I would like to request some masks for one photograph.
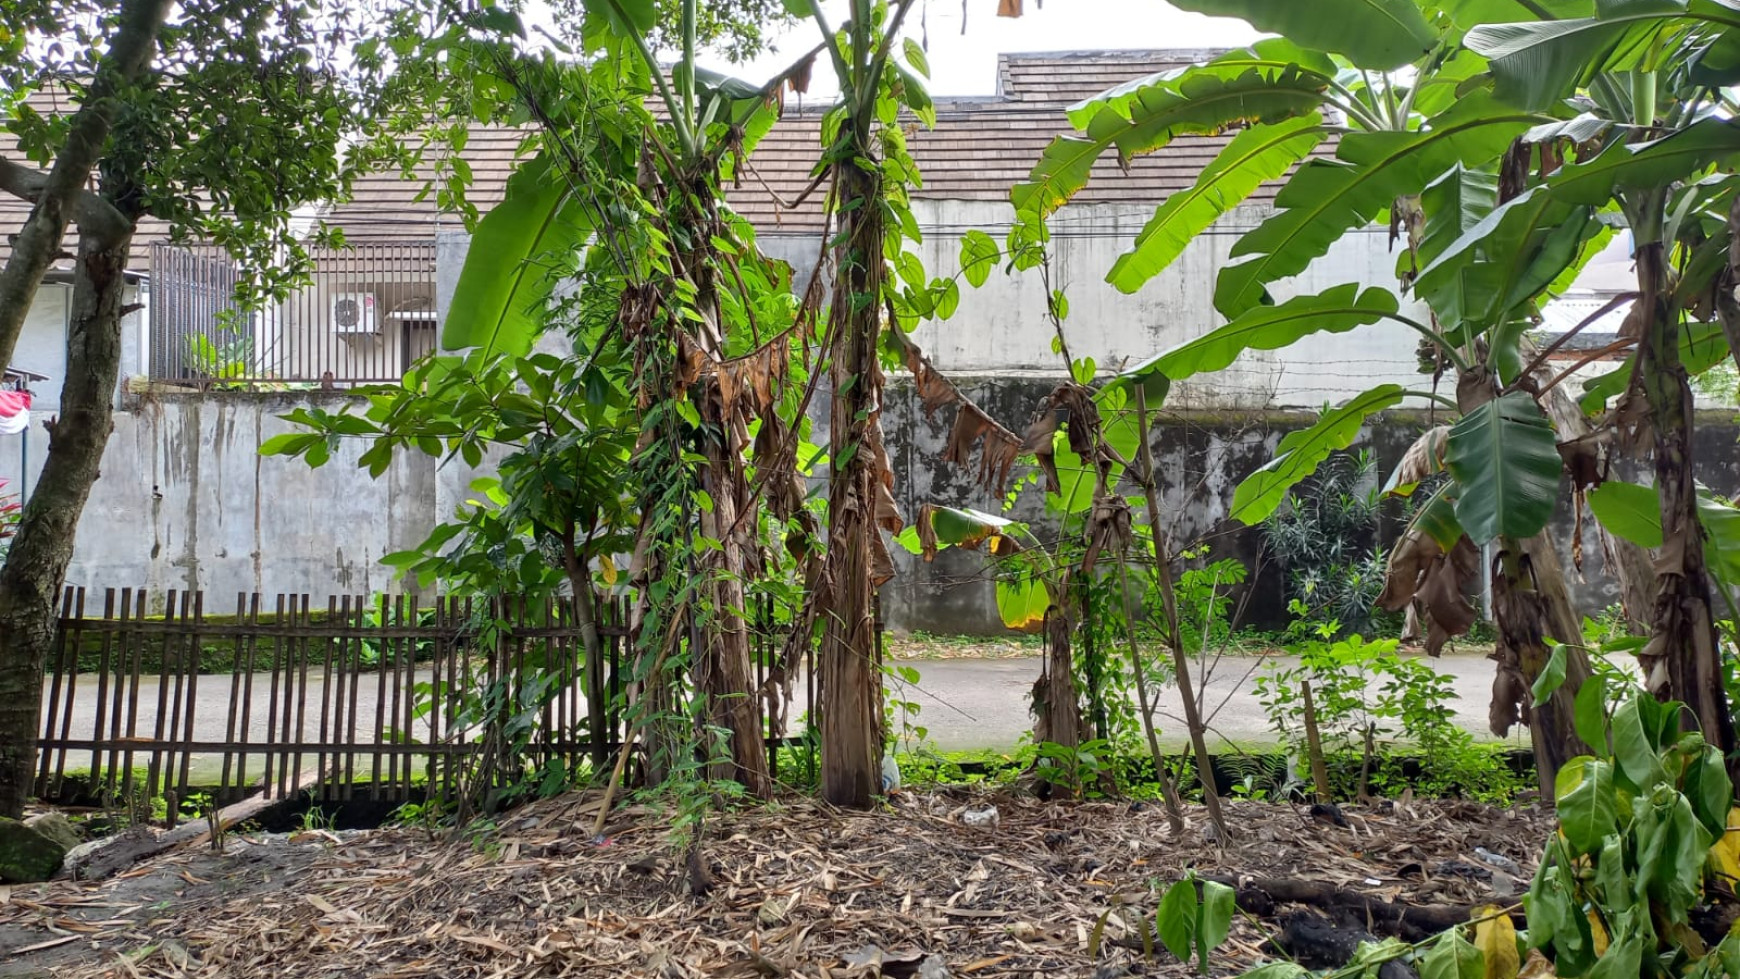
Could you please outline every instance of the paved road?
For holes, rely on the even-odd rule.
[[[1008,749],[1032,724],[1025,705],[1040,668],[1039,658],[995,660],[947,660],[912,663],[922,674],[913,696],[900,696],[922,705],[914,723],[924,725],[939,750]],[[1211,729],[1210,744],[1273,745],[1277,739],[1253,688],[1257,670],[1267,663],[1297,663],[1295,657],[1224,657],[1210,673],[1201,695]],[[1466,729],[1487,740],[1487,714],[1494,664],[1480,655],[1456,655],[1430,661],[1438,672],[1451,678],[1455,693],[1456,721]],[[1158,695],[1154,715],[1164,747],[1178,747],[1187,738],[1178,688],[1169,685]],[[1517,743],[1526,747],[1526,730]]]
[[[959,659],[909,662],[921,675],[916,687],[895,684],[895,697],[921,705],[913,723],[925,727],[937,750],[1009,749],[1031,725],[1026,702],[1041,665],[1038,658],[986,660]],[[1252,747],[1276,741],[1254,690],[1255,671],[1265,662],[1291,662],[1291,657],[1227,657],[1210,672],[1204,696],[1214,741]],[[241,737],[226,729],[232,695],[249,692],[248,740],[264,741],[269,722],[282,734],[286,729],[282,708],[273,713],[269,674],[256,674],[250,684],[245,676],[200,676],[194,695],[193,740],[219,743]],[[1453,680],[1457,722],[1484,738],[1493,664],[1479,655],[1459,655],[1433,661],[1433,667]],[[381,697],[377,675],[365,674],[357,680],[354,715],[350,713],[351,690],[344,690],[344,726],[365,743],[373,740],[378,714],[404,719],[405,702],[396,704],[391,690]],[[292,713],[288,729],[293,739],[316,741],[322,729],[321,705],[328,704],[328,723],[337,723],[325,683],[311,675],[304,713]],[[122,734],[154,737],[160,692],[154,678],[142,678],[135,714],[123,704]],[[69,732],[73,738],[89,737],[98,707],[98,678],[90,674],[79,678]],[[1162,738],[1168,747],[1180,746],[1185,738],[1180,698],[1174,686],[1160,691],[1155,713]],[[216,779],[221,771],[220,757],[213,754],[192,757],[194,775]],[[808,709],[801,680],[789,715],[796,719]],[[89,756],[74,752],[68,768],[88,767]],[[414,721],[408,726],[421,741],[428,737],[415,729],[426,722]],[[103,710],[112,719],[112,689]],[[1512,737],[1526,746],[1526,732]],[[250,763],[250,772],[259,772],[258,760]],[[44,684],[45,711],[50,692]],[[174,718],[172,707],[164,723]]]

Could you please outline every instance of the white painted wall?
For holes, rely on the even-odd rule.
[[[1176,262],[1134,295],[1124,295],[1103,278],[1152,214],[1152,205],[1095,204],[1067,206],[1052,221],[1055,285],[1065,290],[1071,311],[1065,327],[1073,355],[1093,357],[1102,368],[1131,364],[1212,330],[1226,322],[1213,308],[1213,286],[1234,241],[1270,212],[1259,208],[1239,209],[1193,242]],[[1180,409],[1317,407],[1344,399],[1385,380],[1421,387],[1415,352],[1417,335],[1400,324],[1382,323],[1343,333],[1311,337],[1282,351],[1249,351],[1227,370],[1177,385],[1167,403]],[[1061,360],[1050,348],[1053,333],[1045,315],[1045,294],[1038,269],[1010,277],[998,270],[981,289],[964,288],[959,310],[949,321],[922,325],[914,334],[941,370],[977,373],[1016,371],[1063,372]],[[1276,283],[1271,290],[1278,300],[1350,282],[1395,288],[1395,264],[1385,229],[1373,228],[1347,235],[1302,275]],[[961,236],[975,227],[1000,239],[1010,226],[1014,210],[1007,203],[919,200],[912,205],[926,236],[919,253],[932,275],[957,272]]]

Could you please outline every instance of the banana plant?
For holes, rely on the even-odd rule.
[[[1517,106],[1574,106],[1578,113],[1564,124],[1531,134],[1544,153],[1569,145],[1569,162],[1540,181],[1540,191],[1565,205],[1609,209],[1632,235],[1637,277],[1636,297],[1621,336],[1637,350],[1620,374],[1625,387],[1610,422],[1632,441],[1651,437],[1659,508],[1658,585],[1648,644],[1639,654],[1654,693],[1684,702],[1683,720],[1730,757],[1736,740],[1721,678],[1702,502],[1694,468],[1689,370],[1714,362],[1710,354],[1740,335],[1740,316],[1736,316],[1730,220],[1736,185],[1731,169],[1740,156],[1740,129],[1732,120],[1734,102],[1725,87],[1740,79],[1740,8],[1722,0],[1608,0],[1588,16],[1555,22],[1494,24],[1471,31],[1467,43],[1489,59],[1498,94]]]
[[[1123,85],[1071,108],[1075,133],[1057,138],[1012,197],[1019,210],[1044,214],[1061,206],[1085,183],[1093,157],[1115,146],[1122,160],[1159,149],[1177,135],[1243,126],[1190,188],[1167,199],[1107,276],[1120,290],[1136,291],[1178,257],[1187,243],[1265,182],[1286,176],[1271,215],[1236,241],[1216,283],[1215,304],[1228,323],[1127,370],[1118,383],[1140,383],[1154,402],[1175,382],[1227,367],[1245,350],[1282,348],[1313,335],[1389,321],[1416,331],[1438,372],[1451,373],[1454,395],[1382,384],[1326,411],[1314,426],[1286,437],[1274,459],[1236,489],[1232,516],[1250,525],[1267,517],[1330,452],[1351,445],[1371,416],[1412,399],[1446,406],[1458,417],[1411,456],[1415,472],[1393,480],[1404,493],[1428,478],[1443,480],[1395,550],[1388,601],[1397,607],[1425,599],[1435,646],[1474,622],[1460,587],[1479,569],[1468,548],[1494,543],[1500,556],[1495,601],[1503,655],[1495,696],[1495,730],[1527,709],[1544,790],[1551,793],[1555,768],[1584,749],[1571,723],[1572,698],[1588,667],[1555,550],[1541,534],[1555,508],[1563,466],[1552,421],[1537,394],[1557,398],[1527,337],[1542,304],[1562,290],[1611,233],[1598,174],[1531,181],[1532,167],[1552,174],[1559,159],[1525,138],[1575,125],[1578,113],[1570,104],[1517,102],[1475,43],[1482,21],[1595,14],[1590,2],[1335,0],[1311,8],[1265,0],[1188,0],[1187,9],[1233,16],[1283,36],[1197,65]],[[1395,290],[1350,284],[1279,300],[1268,287],[1306,269],[1344,235],[1385,220],[1406,244],[1398,259],[1398,283],[1416,302],[1405,309]],[[1532,703],[1527,693],[1549,659],[1548,637],[1574,650],[1567,681],[1548,703]]]

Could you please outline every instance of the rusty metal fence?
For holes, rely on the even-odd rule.
[[[304,788],[322,802],[364,797],[388,801],[455,792],[468,762],[481,750],[478,698],[492,689],[516,698],[531,696],[537,716],[525,753],[537,763],[561,759],[573,772],[591,752],[582,638],[570,602],[550,600],[334,596],[319,607],[306,595],[237,595],[233,616],[208,613],[203,592],[166,592],[163,615],[147,614],[153,606],[146,590],[105,590],[98,610],[84,589],[65,591],[56,642],[46,675],[36,791],[43,798],[60,797],[70,777],[95,797],[137,801],[209,789],[221,804],[260,790],[282,797]],[[619,704],[625,677],[626,607],[618,600],[598,602],[608,692],[603,738],[614,749],[625,734]],[[778,632],[754,627],[755,678],[760,690],[785,642]],[[778,724],[755,697],[770,742]]]
[[[312,248],[310,280],[283,301],[246,313],[235,308],[234,293],[241,276],[224,249],[211,245],[153,244],[151,252],[150,376],[155,380],[192,386],[242,388],[337,387],[398,381],[413,362],[436,347],[438,327],[435,300],[435,246],[432,240],[360,243],[340,249]]]

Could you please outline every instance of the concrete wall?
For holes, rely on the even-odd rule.
[[[378,563],[382,554],[413,547],[465,500],[474,474],[457,461],[444,467],[422,454],[404,454],[377,480],[355,467],[363,444],[344,443],[323,468],[256,453],[260,443],[292,427],[277,417],[300,405],[339,410],[342,396],[300,392],[256,395],[217,393],[139,399],[121,412],[79,534],[69,582],[90,587],[203,588],[213,605],[225,608],[237,591],[308,592],[317,602],[329,594],[395,590],[390,570]],[[1254,564],[1260,539],[1255,532],[1222,524],[1236,482],[1267,460],[1281,436],[1311,420],[1299,412],[1199,412],[1169,410],[1155,439],[1168,522],[1177,540],[1208,539],[1216,556],[1237,556]],[[929,565],[895,548],[899,576],[884,589],[887,624],[897,629],[994,634],[1001,630],[980,555],[946,551]],[[1001,501],[974,482],[974,474],[939,462],[953,416],[946,410],[926,420],[905,380],[892,382],[885,419],[899,502],[910,517],[924,501],[996,511]],[[1721,492],[1740,491],[1740,429],[1728,413],[1701,417],[1697,448],[1702,481]],[[1041,378],[962,376],[964,390],[1000,419],[1024,419],[1055,382]],[[1370,425],[1360,444],[1371,447],[1387,471],[1428,419],[1421,412],[1398,412]],[[1592,535],[1585,539],[1586,568],[1571,584],[1582,605],[1592,612],[1615,600]],[[1284,605],[1280,579],[1271,573],[1255,586],[1248,621],[1265,626],[1281,622]],[[1031,489],[1020,497],[1012,515],[1043,524],[1043,495]],[[19,471],[15,437],[0,443],[0,477],[15,479]],[[43,411],[31,433],[33,472],[41,463]],[[1571,540],[1569,501],[1561,507],[1559,539]]]
[[[226,394],[154,396],[131,401],[117,417],[98,480],[81,522],[68,583],[93,587],[204,588],[210,601],[226,604],[236,591],[307,592],[318,600],[331,593],[387,590],[391,571],[378,563],[383,554],[420,544],[440,516],[450,513],[469,479],[438,473],[434,459],[414,454],[402,457],[377,481],[355,467],[364,444],[343,444],[326,466],[312,470],[302,461],[260,456],[256,449],[268,438],[293,428],[277,416],[309,403],[334,411],[342,405],[340,397],[305,394]],[[32,485],[48,440],[42,422],[53,412],[39,412],[32,422],[30,467]],[[0,451],[0,477],[16,479],[22,462],[14,451]],[[0,445],[13,449],[15,436]]]

